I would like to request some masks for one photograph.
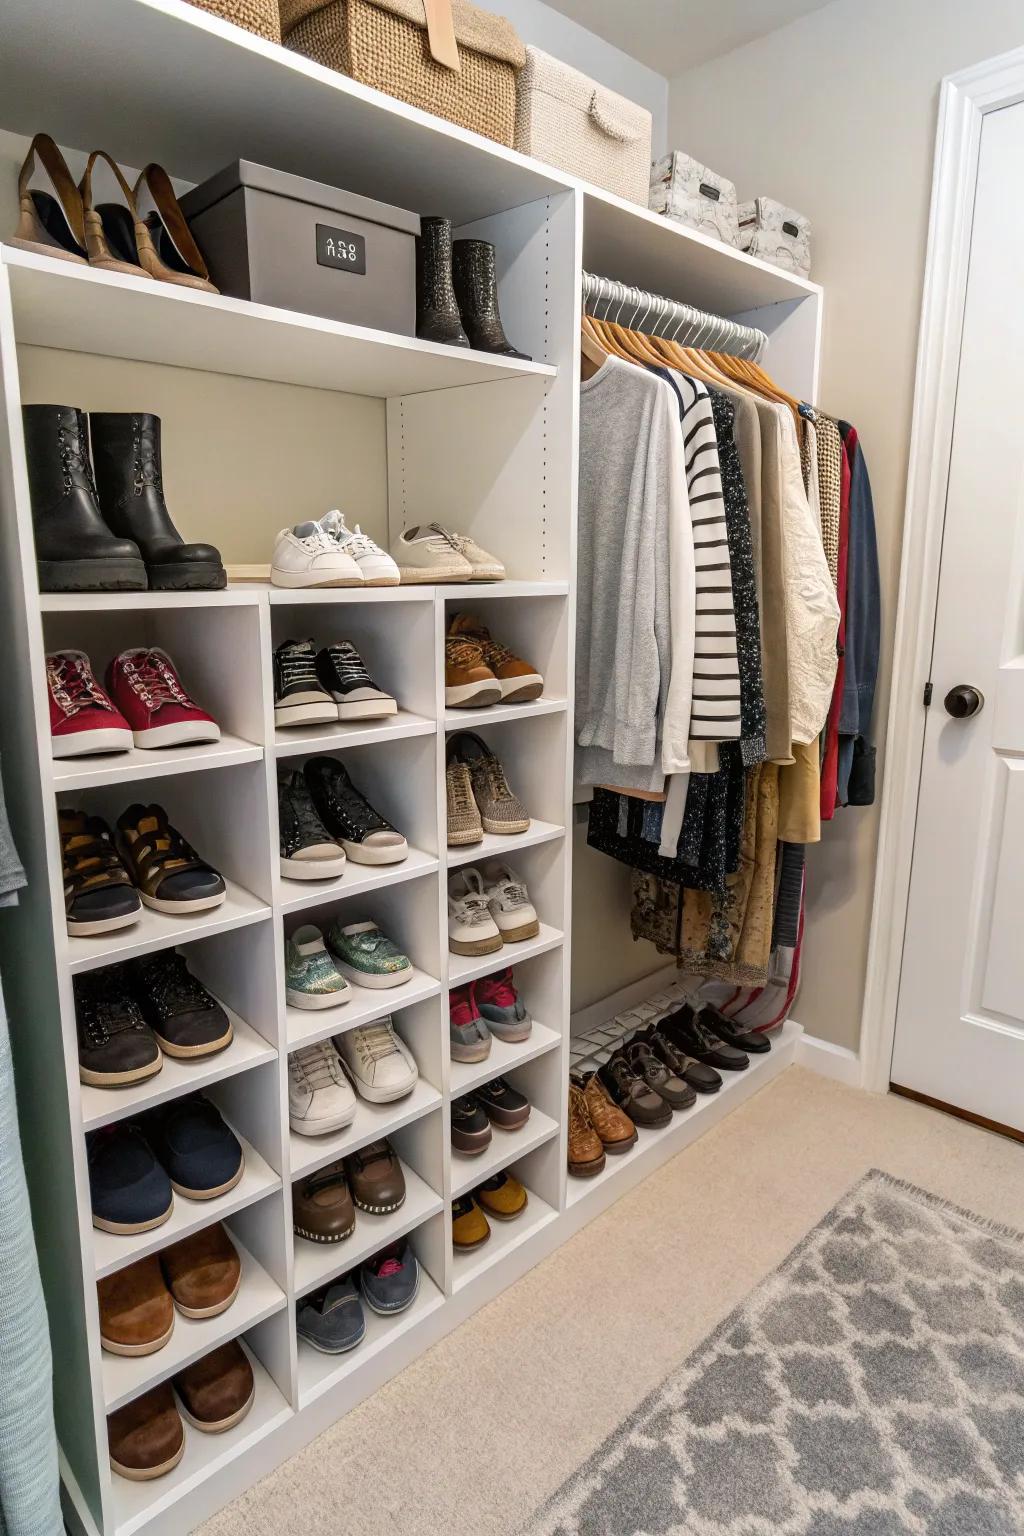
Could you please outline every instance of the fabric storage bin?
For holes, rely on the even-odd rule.
[[[213,281],[223,294],[406,335],[415,335],[415,238],[420,229],[419,215],[370,199],[244,160],[230,166],[180,199],[181,206],[207,261]]]
[[[515,133],[516,75],[525,62],[525,50],[511,23],[464,0],[450,0],[460,71],[448,67],[432,54],[425,0],[309,0],[279,0],[284,43],[293,50],[398,99],[510,147]]]
[[[652,115],[646,109],[598,84],[580,72],[532,46],[526,48],[526,66],[518,78],[515,149],[635,203],[646,205],[652,134]]]
[[[273,42],[281,43],[281,27],[278,0],[190,0],[193,5]]]
[[[760,197],[739,206],[740,247],[760,259],[803,276],[809,276],[811,223],[806,217],[770,198]]]
[[[649,208],[672,220],[696,229],[734,247],[739,247],[738,203],[735,184],[679,150],[672,152],[655,162],[650,168]]]

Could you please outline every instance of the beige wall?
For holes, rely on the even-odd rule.
[[[738,183],[740,196],[771,195],[809,215],[813,226],[813,275],[826,292],[821,405],[857,424],[870,468],[878,524],[884,607],[884,674],[888,674],[898,573],[920,298],[926,240],[938,88],[943,76],[1024,43],[1024,4],[1017,0],[834,0],[833,4],[722,58],[680,76],[671,83],[669,141]],[[810,1032],[846,1046],[857,1046],[864,982],[878,823],[878,807],[841,812],[809,860],[804,982],[795,1014]],[[877,701],[876,736],[882,738],[889,693],[884,681]]]

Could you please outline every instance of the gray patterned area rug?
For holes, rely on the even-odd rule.
[[[1021,1536],[1024,1531],[1024,1235],[994,1225],[874,1170],[849,1192],[791,1254],[641,1406],[535,1516],[523,1536]]]

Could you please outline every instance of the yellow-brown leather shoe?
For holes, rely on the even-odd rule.
[[[452,1232],[454,1248],[459,1251],[467,1251],[477,1248],[487,1241],[491,1234],[490,1226],[483,1212],[471,1196],[460,1196],[452,1204]]]
[[[600,1138],[606,1153],[615,1155],[627,1152],[637,1143],[637,1132],[633,1121],[612,1102],[595,1071],[581,1078],[574,1075],[571,1081],[583,1089],[587,1108],[592,1125]]]
[[[487,1214],[500,1220],[511,1220],[517,1218],[527,1206],[528,1196],[526,1189],[517,1179],[506,1171],[501,1171],[474,1189],[474,1197]]]
[[[501,688],[501,701],[506,703],[525,702],[535,699],[543,693],[544,678],[531,663],[517,656],[501,642],[494,640],[487,628],[477,616],[463,612],[453,616],[448,628],[448,636],[470,641],[480,647],[483,662],[497,678]]]
[[[583,1089],[575,1083],[570,1082],[568,1093],[568,1107],[569,1111],[567,1164],[569,1175],[576,1177],[588,1177],[597,1175],[604,1169],[606,1161],[603,1145],[592,1123]]]

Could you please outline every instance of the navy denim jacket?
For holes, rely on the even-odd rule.
[[[880,581],[873,502],[866,462],[856,439],[850,457],[851,478],[850,487],[845,641],[845,674],[839,721],[839,756],[838,797],[842,804],[872,804],[874,799],[874,749],[870,736],[880,648]],[[845,443],[851,431],[850,423],[838,423]]]

